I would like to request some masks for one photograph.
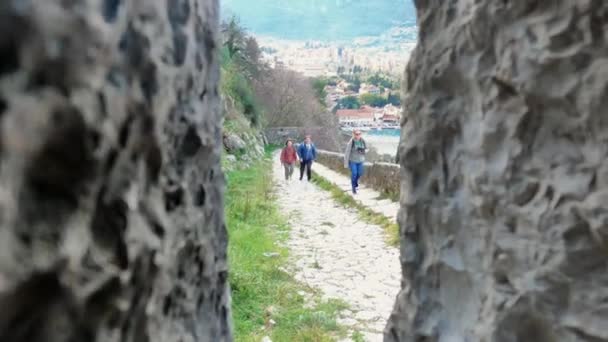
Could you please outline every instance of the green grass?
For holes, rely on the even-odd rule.
[[[357,331],[352,334],[351,339],[355,342],[365,342],[365,339],[363,334]]]
[[[399,226],[387,217],[381,214],[375,212],[359,203],[351,196],[335,185],[316,173],[313,178],[313,183],[317,184],[320,188],[329,192],[334,199],[343,206],[357,209],[359,216],[363,221],[380,226],[387,232],[387,241],[390,245],[397,246],[399,243]]]
[[[396,191],[391,191],[387,189],[381,189],[375,188],[375,190],[379,192],[379,196],[375,199],[379,200],[383,200],[387,199],[392,201],[394,202],[398,202],[399,200],[400,195],[398,190]],[[339,173],[349,177],[350,179],[350,172],[348,169],[342,168],[338,168],[336,171]]]
[[[397,192],[390,192],[382,191],[384,192],[380,192],[380,194],[377,198],[377,200],[385,200],[387,199],[394,202],[399,202],[399,193]]]
[[[283,145],[281,144],[269,144],[265,146],[265,153],[266,151],[267,155],[271,155],[272,153],[273,152],[282,148],[283,148]]]
[[[346,330],[337,324],[336,320],[338,313],[348,307],[340,301],[329,301],[321,302],[312,290],[294,280],[292,276],[282,270],[287,264],[288,250],[278,244],[286,236],[277,232],[289,230],[285,218],[280,215],[272,190],[271,161],[267,159],[248,169],[234,171],[228,174],[228,183],[226,201],[227,224],[230,237],[228,251],[230,267],[230,282],[232,290],[232,306],[236,341],[259,341],[265,336],[269,336],[274,342],[291,341],[300,342],[333,341],[346,334]],[[303,293],[310,293],[313,299],[313,305],[306,305]],[[274,252],[280,254],[275,257],[263,256],[267,252]],[[272,147],[266,151],[270,154]],[[277,323],[271,324],[271,320]]]

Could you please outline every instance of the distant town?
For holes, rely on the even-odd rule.
[[[331,77],[339,75],[342,70],[348,70],[357,66],[368,72],[378,72],[400,77],[408,61],[413,44],[403,44],[390,47],[383,45],[367,45],[362,42],[348,45],[337,43],[306,41],[293,41],[262,37],[256,37],[262,49],[264,59],[270,66],[282,66],[292,70],[297,71],[308,77]]]
[[[312,79],[319,100],[325,104],[327,110],[335,114],[343,131],[358,129],[364,131],[387,130],[399,130],[401,115],[400,83],[409,57],[410,49],[406,46],[399,46],[392,50],[382,47],[366,46],[365,44],[344,46],[337,43],[289,41],[270,38],[256,37],[262,52],[261,60],[274,69],[290,69]]]
[[[392,93],[396,90],[378,86],[373,84],[361,83],[358,92],[353,91],[353,85],[345,80],[342,80],[335,85],[325,85],[326,99],[327,108],[332,108],[336,115],[343,130],[350,130],[357,129],[365,131],[373,130],[398,129],[402,110],[399,96]],[[354,101],[355,105],[351,105]]]

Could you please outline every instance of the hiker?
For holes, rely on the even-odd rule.
[[[285,179],[290,180],[294,171],[294,166],[298,158],[297,154],[296,149],[293,145],[293,141],[291,139],[287,139],[285,146],[281,151],[280,160],[285,170]]]
[[[351,185],[353,194],[356,194],[359,186],[359,180],[363,174],[364,170],[365,155],[367,151],[367,147],[365,142],[361,136],[361,130],[354,130],[352,139],[347,143],[344,155],[344,167],[350,169],[351,175]]]
[[[304,142],[300,144],[297,150],[300,161],[300,180],[303,180],[304,170],[306,170],[307,180],[310,181],[311,179],[311,167],[314,160],[315,162],[317,154],[315,146],[311,139],[311,135],[306,135]]]

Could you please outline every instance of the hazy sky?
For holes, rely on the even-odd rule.
[[[378,36],[395,27],[408,27],[415,26],[415,9],[411,0],[221,0],[223,18],[229,17],[234,14],[238,16],[244,26],[249,30],[257,34],[273,36],[278,38],[299,39],[342,40],[365,36]]]

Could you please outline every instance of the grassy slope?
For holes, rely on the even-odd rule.
[[[271,162],[267,159],[246,170],[235,171],[228,174],[228,186],[226,206],[228,227],[230,239],[229,249],[230,273],[236,341],[260,341],[263,336],[270,336],[274,342],[291,341],[334,341],[336,336],[344,335],[344,330],[336,322],[337,314],[346,307],[343,303],[333,301],[322,303],[317,302],[312,308],[304,302],[301,291],[312,291],[297,282],[288,274],[282,270],[287,264],[288,250],[279,243],[288,235],[278,233],[289,229],[285,219],[278,211],[272,191]],[[275,252],[279,254],[276,258],[263,256],[267,252]],[[270,322],[271,319],[277,323],[273,326]]]
[[[399,202],[399,188],[394,191],[385,190],[379,189],[375,189],[376,191],[380,192],[380,196],[377,198],[380,200],[386,199],[390,200],[394,202]],[[341,168],[341,167],[334,170],[333,171],[337,172],[350,178],[350,170],[346,168]],[[367,184],[364,181],[363,184]]]

